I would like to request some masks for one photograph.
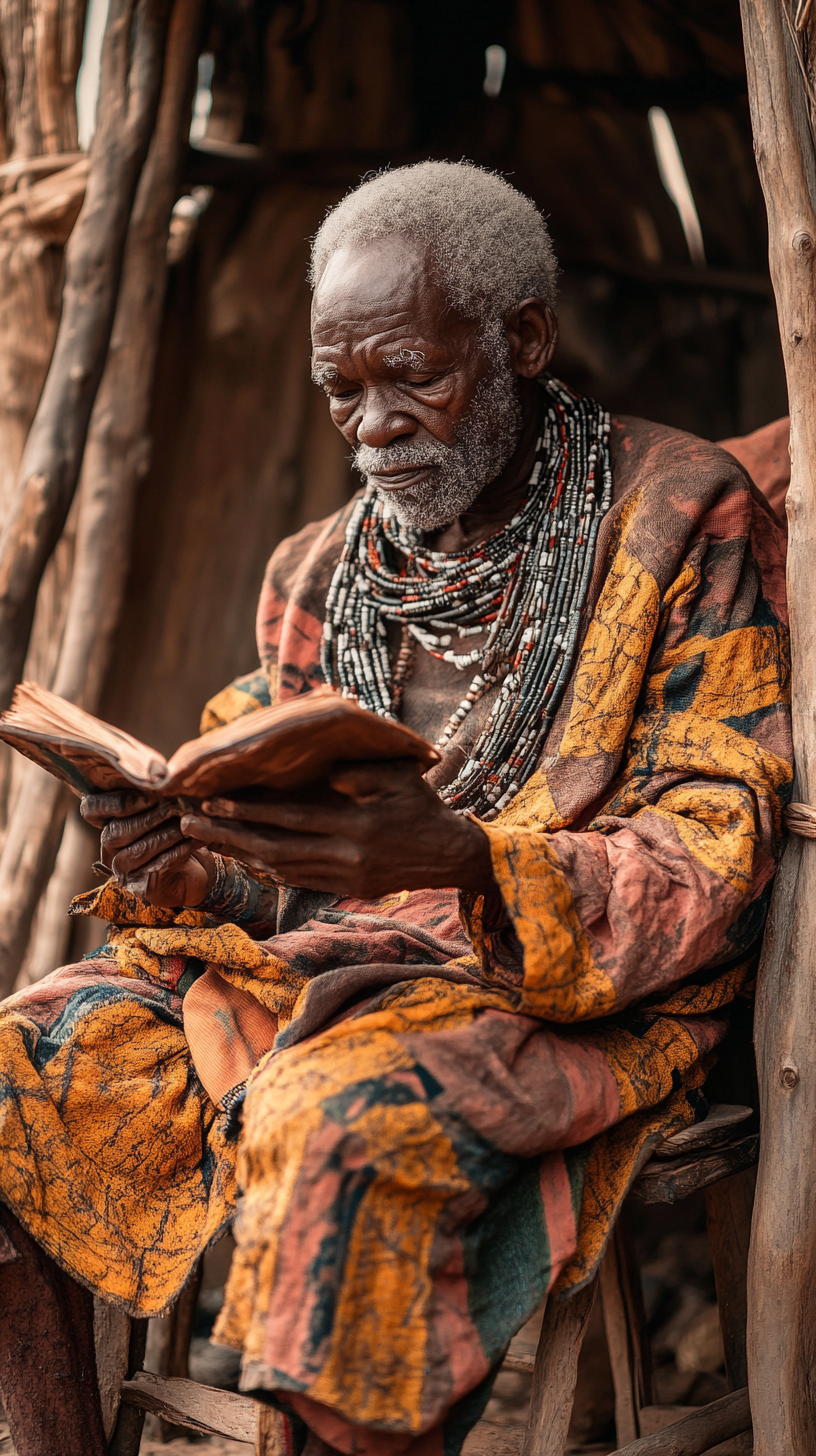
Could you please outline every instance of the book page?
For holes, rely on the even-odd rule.
[[[11,708],[0,716],[0,738],[65,782],[78,794],[132,787],[159,794],[167,777],[167,763],[163,756],[127,733],[115,728],[35,683],[25,682],[15,690]]]

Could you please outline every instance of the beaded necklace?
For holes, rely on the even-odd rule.
[[[496,817],[535,770],[544,738],[555,715],[572,666],[599,525],[611,502],[612,484],[608,445],[610,415],[591,399],[577,395],[553,377],[540,381],[546,397],[543,426],[524,504],[516,516],[492,537],[458,554],[428,551],[418,530],[400,524],[372,488],[368,488],[349,518],[343,551],[327,596],[322,655],[325,680],[384,717],[396,716],[416,645],[462,670],[479,665],[469,687],[436,744],[445,749],[477,701],[497,683],[501,684],[487,721],[463,768],[439,795],[459,812],[469,811],[488,821]],[[386,622],[402,623],[402,646],[392,674]],[[456,652],[450,645],[452,627],[461,638],[486,632],[486,639],[470,651]]]

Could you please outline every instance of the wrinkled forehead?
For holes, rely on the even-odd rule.
[[[361,247],[343,246],[332,255],[314,294],[312,306],[312,341],[314,350],[354,349],[368,342],[395,354],[425,353],[429,347],[449,347],[456,335],[469,336],[475,326],[451,307],[441,282],[437,281],[424,249],[413,239],[398,234]]]

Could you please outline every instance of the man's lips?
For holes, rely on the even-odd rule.
[[[373,481],[382,489],[390,491],[398,491],[417,483],[421,478],[435,467],[429,463],[421,463],[394,470],[369,472],[368,478]]]

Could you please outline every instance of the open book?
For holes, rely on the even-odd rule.
[[[11,708],[0,714],[0,738],[65,782],[78,794],[113,789],[133,788],[159,798],[183,795],[198,798],[254,787],[278,790],[299,789],[324,777],[334,762],[414,757],[425,769],[439,759],[439,753],[416,732],[361,708],[330,689],[320,688],[276,706],[256,710],[181,746],[168,761],[160,753],[33,682],[25,682],[16,688]]]

